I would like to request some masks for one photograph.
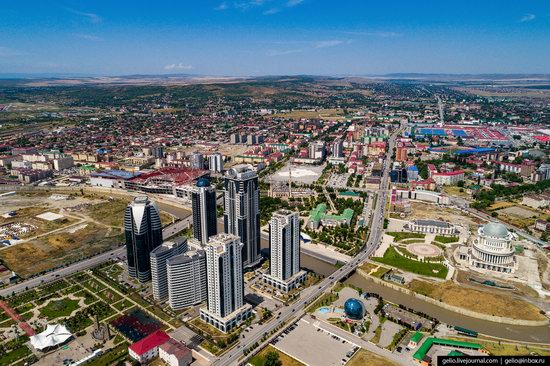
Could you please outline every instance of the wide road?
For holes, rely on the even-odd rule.
[[[335,282],[343,280],[346,277],[363,261],[367,259],[376,249],[380,242],[383,230],[384,214],[388,197],[390,159],[386,158],[383,165],[383,174],[376,204],[373,214],[371,230],[363,250],[329,277],[326,278],[314,287],[312,287],[302,290],[300,299],[291,305],[282,308],[276,320],[263,325],[255,325],[252,330],[245,334],[246,339],[241,339],[240,344],[223,355],[212,363],[213,365],[220,366],[228,366],[237,364],[243,354],[243,350],[258,342],[260,349],[263,345],[260,339],[293,318],[299,318],[305,314],[304,308],[324,293],[329,293]],[[392,154],[393,148],[395,144],[395,140],[401,129],[390,136],[389,144],[388,157]]]
[[[51,282],[57,279],[68,276],[74,273],[94,267],[109,260],[117,257],[123,259],[126,255],[126,250],[125,246],[123,246],[106,252],[53,271],[37,277],[33,278],[27,280],[0,290],[0,296],[4,297],[15,293],[19,293],[38,286],[45,283]],[[182,220],[167,226],[163,229],[163,237],[170,237],[187,228],[187,224]]]

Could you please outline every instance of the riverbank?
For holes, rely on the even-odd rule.
[[[373,278],[364,271],[358,268],[357,273],[361,276],[379,284],[418,298],[451,311],[471,317],[486,320],[497,323],[535,327],[549,325],[549,319],[543,315],[532,305],[526,302],[510,298],[505,298],[499,295],[492,295],[484,293],[480,291],[468,289],[471,293],[467,294],[462,292],[455,287],[448,287],[445,283],[436,285],[421,281],[413,281],[415,291],[390,283],[378,278]],[[517,316],[524,316],[524,318],[515,318],[484,313],[471,309],[480,309],[480,306],[488,311],[492,307],[494,313],[498,312],[503,315],[512,312]],[[465,307],[458,306],[448,303],[451,299],[460,303]],[[430,294],[437,297],[436,299],[425,294]],[[485,302],[489,302],[489,307]]]
[[[345,283],[361,288],[364,292],[368,292],[377,294],[386,300],[393,303],[402,305],[413,310],[421,312],[439,320],[440,322],[454,326],[461,326],[476,331],[481,334],[496,339],[505,339],[516,342],[521,342],[546,345],[550,344],[550,328],[547,324],[536,326],[531,326],[510,324],[495,322],[482,318],[477,318],[453,311],[419,297],[411,295],[409,290],[402,288],[396,289],[392,287],[385,286],[373,280],[373,278],[368,276],[364,277],[357,272],[345,281]]]

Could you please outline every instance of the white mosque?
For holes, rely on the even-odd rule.
[[[505,225],[494,222],[490,222],[478,228],[477,236],[473,241],[471,247],[462,247],[459,251],[459,256],[460,260],[465,261],[473,268],[487,270],[504,273],[514,273],[517,268],[517,263],[515,255],[515,248],[514,243],[516,240],[516,235],[508,231]]]

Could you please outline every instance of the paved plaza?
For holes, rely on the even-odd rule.
[[[346,359],[346,354],[354,349],[355,345],[313,325],[310,320],[302,319],[297,324],[297,326],[287,334],[283,333],[278,339],[274,346],[281,351],[293,357],[303,363],[309,366],[342,366],[342,359]]]

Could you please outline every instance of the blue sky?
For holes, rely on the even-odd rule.
[[[363,0],[207,0],[154,1],[126,0],[36,1],[20,0],[2,2],[0,13],[0,73],[78,73],[111,75],[181,73],[216,75],[276,75],[287,74],[352,75],[400,72],[450,73],[550,73],[550,0],[419,0],[397,1]]]

